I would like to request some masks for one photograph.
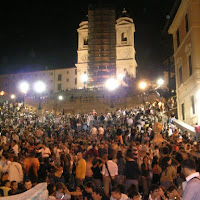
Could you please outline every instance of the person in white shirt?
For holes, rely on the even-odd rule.
[[[186,183],[181,185],[183,185],[183,186],[184,194],[183,192],[182,200],[199,200],[200,194],[200,176],[199,172],[196,171],[196,165],[195,160],[191,159],[186,159],[181,162],[181,167],[184,174],[186,178]]]
[[[0,167],[1,171],[0,171],[2,174],[8,172],[8,166],[11,162],[12,161],[8,160],[8,155],[6,154],[2,154],[0,161]]]
[[[23,172],[21,164],[18,161],[18,157],[16,156],[13,157],[13,162],[11,162],[8,166],[8,179],[10,182],[15,181],[19,183],[21,183],[23,180]]]
[[[16,141],[17,142],[19,142],[19,136],[15,133],[12,134],[12,139]]]
[[[19,147],[16,141],[14,140],[13,139],[12,145],[12,149],[16,157],[17,155],[18,157],[19,151]]]
[[[127,122],[129,127],[131,127],[133,124],[133,119],[130,117]]]
[[[50,149],[43,144],[42,143],[42,148],[38,150],[36,150],[36,152],[41,153],[42,158],[50,158],[48,157],[52,154],[51,153]]]
[[[103,181],[104,192],[107,197],[109,196],[109,193],[111,180],[110,176],[112,177],[113,180],[115,180],[117,175],[118,175],[118,165],[114,162],[112,161],[113,157],[112,153],[111,155],[110,153],[108,156],[108,161],[103,165],[102,169]],[[110,175],[109,174],[110,172]]]
[[[127,195],[122,193],[121,194],[121,190],[118,186],[114,186],[112,189],[110,200],[128,200],[129,199]]]

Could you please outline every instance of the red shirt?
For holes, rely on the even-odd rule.
[[[196,125],[195,127],[195,131],[200,133],[200,125]]]

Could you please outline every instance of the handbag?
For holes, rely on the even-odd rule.
[[[112,177],[108,168],[108,166],[106,162],[105,164],[106,168],[108,172],[109,176],[111,180],[111,185],[114,186],[117,184],[116,180],[112,178]]]

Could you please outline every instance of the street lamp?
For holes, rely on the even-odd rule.
[[[147,87],[147,83],[145,81],[141,81],[139,84],[139,88],[143,91],[143,104],[145,104],[145,92],[144,91]]]
[[[61,95],[59,95],[58,98],[59,100],[63,100],[63,96]]]
[[[160,78],[160,79],[157,80],[157,83],[159,87],[163,85],[164,84],[164,80]]]
[[[139,88],[142,90],[145,90],[147,86],[147,83],[145,81],[141,81],[139,84]]]
[[[81,79],[84,85],[84,90],[85,88],[85,84],[86,84],[88,80],[88,76],[85,72],[83,75],[82,73]]]
[[[23,92],[23,106],[24,108],[25,100],[25,96],[27,93],[29,89],[29,83],[25,81],[22,81],[19,85],[19,89],[22,94]]]
[[[54,111],[56,117],[57,109],[58,100],[61,101],[64,99],[62,95],[58,95],[60,96],[55,96],[54,101],[54,106],[55,104]]]
[[[10,96],[12,100],[15,99],[16,96],[13,94]]]
[[[41,99],[40,94],[44,92],[46,88],[46,87],[45,83],[41,81],[37,81],[36,83],[35,81],[33,88],[35,92],[39,94],[39,101],[38,110],[41,110]]]
[[[108,79],[107,80],[105,84],[105,86],[110,92],[111,90],[111,92],[115,90],[115,88],[116,90],[119,85],[118,81],[114,78],[110,78]],[[110,107],[113,108],[114,108],[112,96],[112,93],[111,94],[111,100]]]

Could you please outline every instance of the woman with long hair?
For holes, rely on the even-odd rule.
[[[176,167],[172,165],[172,158],[168,156],[164,158],[163,157],[162,164],[161,168],[162,168],[161,178],[160,180],[161,186],[165,186],[163,187],[167,188],[172,185],[173,185],[173,181],[177,176],[177,171]]]
[[[149,186],[151,182],[150,172],[150,168],[151,168],[149,164],[149,160],[147,155],[146,154],[143,158],[143,163],[141,165],[141,184],[143,189],[143,193],[145,197],[147,197],[149,193]]]
[[[161,171],[162,171],[160,166],[159,165],[159,160],[157,156],[154,156],[152,162],[151,166],[152,170],[152,184],[159,184],[160,182],[160,175]]]

